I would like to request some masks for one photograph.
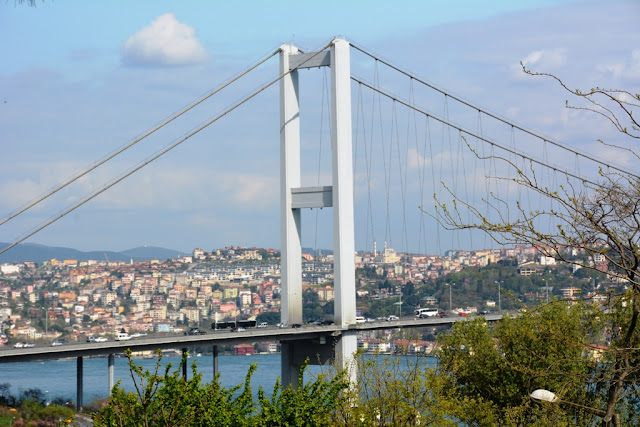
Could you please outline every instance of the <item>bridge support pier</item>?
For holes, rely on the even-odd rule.
[[[347,370],[347,379],[354,385],[357,381],[357,367],[354,355],[357,351],[357,331],[344,331],[337,341],[335,348],[335,357],[337,366],[342,369]]]
[[[115,384],[114,363],[114,355],[115,354],[111,353],[108,356],[108,378],[109,396],[113,395],[112,394],[112,390]]]
[[[77,357],[77,386],[76,407],[76,411],[80,411],[83,406],[83,357]]]
[[[281,381],[284,388],[290,385],[295,389],[297,386],[297,378],[301,365],[295,363],[294,353],[295,345],[299,342],[281,342]]]
[[[281,380],[282,384],[290,385],[294,388],[297,388],[298,382],[298,375],[303,364],[307,361],[309,365],[331,365],[334,360],[334,351],[337,347],[338,342],[331,337],[322,337],[318,339],[308,339],[285,341],[281,342],[282,351],[281,349],[282,371]]]
[[[219,346],[215,345],[213,347],[213,377],[215,378],[218,373],[218,347]]]

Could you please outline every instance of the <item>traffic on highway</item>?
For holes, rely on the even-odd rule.
[[[281,323],[270,325],[265,322],[258,323],[254,320],[237,320],[239,321],[220,322],[212,323],[210,332],[198,327],[194,327],[175,333],[158,333],[147,335],[147,333],[137,333],[129,334],[123,331],[107,336],[79,336],[76,341],[70,341],[64,338],[60,338],[50,343],[36,342],[31,342],[20,340],[12,344],[6,345],[0,348],[5,350],[22,349],[30,349],[36,347],[44,347],[77,346],[89,344],[94,345],[103,344],[114,341],[139,345],[143,345],[150,339],[157,343],[166,341],[175,342],[175,338],[182,336],[184,338],[179,342],[188,343],[190,338],[199,341],[206,340],[210,334],[212,339],[223,338],[230,333],[243,333],[252,332],[248,335],[258,337],[267,336],[276,340],[283,329],[301,331],[317,331],[320,327],[340,330],[340,327],[335,327],[334,322],[329,320],[315,320],[304,325],[297,323],[288,325]],[[412,317],[400,317],[392,315],[375,319],[357,316],[355,325],[349,325],[348,329],[376,329],[416,327],[431,325],[452,323],[461,320],[466,320],[468,313],[450,316],[445,312],[434,309],[417,309]],[[476,313],[476,315],[482,315],[488,320],[498,320],[503,316],[493,314],[489,312]],[[147,337],[148,340],[140,340]]]

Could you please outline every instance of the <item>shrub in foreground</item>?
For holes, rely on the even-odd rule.
[[[342,393],[348,386],[342,374],[330,377],[321,376],[305,384],[302,378],[307,367],[306,363],[300,371],[297,388],[283,388],[277,381],[270,398],[260,389],[258,395],[258,402],[254,402],[250,381],[257,365],[251,365],[243,384],[230,388],[221,387],[218,375],[209,384],[203,384],[194,362],[192,366],[192,377],[186,380],[181,376],[182,366],[188,362],[184,356],[179,368],[172,372],[170,363],[161,374],[160,356],[153,372],[147,371],[134,364],[129,354],[129,365],[135,388],[135,392],[128,392],[116,384],[107,405],[93,416],[95,426],[283,426],[305,425],[310,426],[332,426],[332,414],[345,398]]]

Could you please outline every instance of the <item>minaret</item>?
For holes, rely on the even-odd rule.
[[[374,259],[377,255],[377,243],[378,242],[374,241],[374,248],[373,253]]]

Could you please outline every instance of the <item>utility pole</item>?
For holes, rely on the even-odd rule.
[[[502,281],[495,281],[495,282],[498,286],[498,298],[499,310],[500,314],[502,312],[501,307],[501,285]]]
[[[43,307],[43,310],[45,310],[45,339],[48,339],[48,309],[47,307]]]
[[[542,279],[545,281],[546,295],[546,301],[548,304],[549,300],[548,283],[547,279]]]

